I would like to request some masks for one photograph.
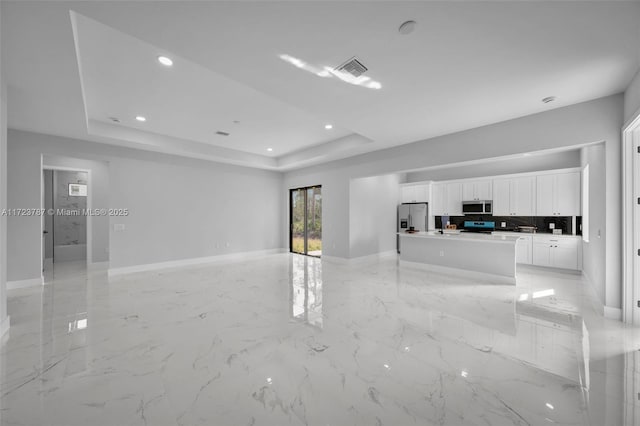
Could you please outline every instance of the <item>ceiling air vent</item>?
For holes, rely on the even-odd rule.
[[[352,58],[345,62],[341,65],[336,68],[336,71],[347,73],[351,75],[356,78],[361,76],[363,74],[368,70],[356,57],[352,57]]]
[[[216,131],[216,135],[225,136],[229,136],[230,134],[226,132],[220,131]]]

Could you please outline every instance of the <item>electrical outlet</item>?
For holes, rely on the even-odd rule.
[[[549,229],[553,230],[554,228],[555,230],[555,225],[554,223],[550,223],[549,225]]]
[[[502,228],[506,228],[507,225],[506,222],[501,222],[501,226]]]

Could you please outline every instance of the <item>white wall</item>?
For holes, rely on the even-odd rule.
[[[344,178],[344,175],[321,171],[316,172],[307,168],[304,172],[286,174],[287,179],[284,183],[285,191],[282,192],[281,203],[282,211],[286,213],[281,217],[281,226],[283,230],[282,240],[289,242],[289,189],[318,185],[322,185],[322,248],[323,256],[329,256],[349,258],[349,246],[348,242],[349,232],[349,216],[348,212],[349,198],[349,180]]]
[[[577,147],[586,143],[605,142],[606,164],[606,181],[605,185],[606,213],[605,233],[606,243],[606,305],[619,308],[621,303],[621,175],[620,132],[623,116],[623,95],[619,94],[546,112],[414,143],[374,152],[286,173],[284,179],[284,188],[323,184],[323,229],[332,230],[323,236],[324,254],[349,258],[350,236],[348,222],[345,218],[349,218],[349,181],[354,178],[382,175],[468,161],[493,158],[549,149]],[[288,218],[283,218],[283,230],[286,225]],[[282,206],[287,206],[285,197]]]
[[[606,210],[605,206],[606,198],[605,144],[597,144],[581,149],[581,166],[589,165],[589,242],[583,242],[583,271],[593,285],[597,296],[604,305],[606,298]]]
[[[400,175],[396,174],[389,175],[354,179],[350,180],[349,215],[349,238],[350,248],[349,257],[353,258],[391,251],[396,249],[397,206],[399,198]]]
[[[624,121],[626,122],[635,116],[636,113],[640,112],[640,69],[635,76],[626,90],[624,96]]]
[[[576,150],[566,151],[549,154],[539,154],[516,158],[500,159],[493,161],[489,161],[478,164],[433,169],[409,173],[408,172],[406,182],[435,181],[459,179],[520,173],[576,167],[580,167],[580,150]]]
[[[7,88],[5,84],[4,75],[2,71],[3,65],[0,60],[0,211],[7,207]],[[6,216],[0,215],[0,336],[9,328],[9,319],[7,315],[6,291],[7,271],[7,249],[6,245],[7,225],[7,221]]]
[[[116,268],[255,250],[282,248],[281,207],[282,174],[129,149],[90,142],[14,130],[9,130],[8,138],[9,154],[9,207],[38,207],[40,203],[40,154],[47,156],[72,156],[90,160],[108,161],[108,205],[112,208],[129,208],[130,216],[110,219],[110,268]],[[40,277],[40,221],[36,218],[20,218],[11,224],[8,241],[10,255],[9,272],[11,280],[30,279]],[[125,231],[114,232],[114,224],[125,224]],[[28,194],[22,198],[19,193]]]

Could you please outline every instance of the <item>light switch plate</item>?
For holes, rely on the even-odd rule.
[[[555,229],[555,225],[554,223],[550,223],[549,225],[549,229]]]
[[[114,232],[121,232],[125,230],[125,224],[114,224]]]

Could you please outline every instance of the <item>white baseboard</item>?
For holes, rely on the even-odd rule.
[[[323,255],[321,260],[326,260],[334,263],[343,264],[353,264],[364,263],[390,257],[397,257],[398,255],[396,250],[387,251],[358,257],[351,258],[347,258],[331,256]]]
[[[97,262],[87,263],[87,269],[93,271],[97,271],[108,270],[109,268],[109,263],[110,262],[107,261],[103,262]]]
[[[342,264],[347,264],[349,261],[349,259],[341,257],[334,256],[322,255],[321,258],[322,262],[326,261],[331,263]]]
[[[9,330],[10,326],[10,316],[8,316],[3,320],[1,321],[0,326],[0,337],[4,336],[7,331]]]
[[[622,309],[620,308],[615,308],[607,306],[604,306],[604,317],[610,319],[621,321],[622,321]]]
[[[221,255],[205,257],[184,259],[173,261],[155,263],[113,268],[108,268],[108,276],[113,276],[164,269],[175,268],[198,265],[223,261],[241,260],[260,257],[266,255],[282,253],[287,251],[279,247],[278,249],[273,249],[243,252]]]
[[[516,277],[511,277],[480,272],[471,271],[462,269],[430,264],[406,261],[404,260],[400,260],[400,265],[415,267],[420,269],[452,275],[484,282],[516,285]]]
[[[37,278],[21,280],[7,281],[7,290],[10,290],[24,288],[40,286],[44,285],[44,277],[42,276]]]
[[[394,257],[398,256],[397,250],[391,250],[389,251],[381,252],[373,254],[347,259],[349,263],[361,263],[378,260],[383,258]]]

